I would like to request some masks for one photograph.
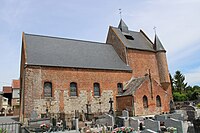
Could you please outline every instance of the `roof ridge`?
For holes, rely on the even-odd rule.
[[[41,35],[26,33],[23,34],[33,36],[43,37],[50,38],[61,39],[65,40],[78,41],[92,43],[96,43],[105,45],[109,45],[111,44],[99,42],[93,41],[82,40],[78,39],[74,39],[61,37],[51,36],[45,35]]]

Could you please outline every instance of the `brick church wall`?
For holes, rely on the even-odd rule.
[[[49,107],[49,112],[57,113],[62,112],[68,113],[72,113],[76,110],[82,111],[86,112],[86,105],[89,100],[91,105],[91,109],[92,113],[99,112],[97,111],[106,112],[109,110],[109,99],[112,98],[115,102],[115,97],[117,94],[117,83],[124,83],[130,79],[132,75],[131,72],[107,70],[83,69],[64,68],[52,67],[32,67],[28,66],[25,70],[25,75],[24,104],[24,111],[25,113],[23,117],[28,118],[33,110],[37,110],[38,114],[46,113],[46,108]],[[44,98],[43,93],[43,87],[45,81],[52,82],[53,96],[51,99]],[[72,82],[76,82],[78,90],[78,96],[69,96],[70,84]],[[99,97],[93,97],[93,83],[97,82],[100,84],[100,88],[101,96]],[[99,101],[102,103],[100,108]],[[114,110],[116,105],[114,104]]]
[[[128,62],[133,71],[133,76],[137,78],[137,77],[141,77],[145,75],[145,74],[149,74],[149,68],[150,70],[151,75],[159,84],[160,82],[158,69],[156,55],[154,52],[143,51],[131,49],[129,49],[127,50],[128,58]]]
[[[152,80],[152,92],[151,89],[151,84],[149,80],[146,80],[139,89],[135,92],[134,97],[134,101],[135,113],[136,117],[138,115],[144,115],[159,114],[169,112],[169,103],[170,99],[169,94],[167,94],[155,80]],[[148,99],[148,108],[144,108],[143,105],[143,96],[146,95]],[[159,95],[161,99],[161,107],[156,107],[156,96]]]

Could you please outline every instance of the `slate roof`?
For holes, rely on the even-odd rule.
[[[144,83],[144,81],[148,79],[148,76],[144,76],[144,77],[137,78],[131,79],[131,80],[124,89],[127,90],[120,96],[133,95],[136,90]]]
[[[161,42],[157,35],[155,35],[154,43],[155,45],[154,44],[155,48],[153,48],[157,51],[162,51],[166,52],[166,51]]]
[[[114,30],[114,31],[122,41],[127,48],[135,49],[139,50],[150,51],[156,52],[155,51],[153,47],[153,44],[142,34],[144,33],[134,31],[130,31],[129,29],[129,33],[123,32],[118,28],[114,27],[111,28]],[[123,35],[128,35],[133,37],[134,40],[125,39],[127,38]]]
[[[50,66],[69,67],[82,68],[103,69],[116,70],[120,70],[131,71],[131,68],[124,63],[117,54],[112,46],[113,45],[102,43],[94,42],[77,40],[62,38],[45,36],[28,34],[25,33],[26,51],[27,58],[26,63],[29,65]]]
[[[118,28],[123,32],[129,33],[127,32],[129,32],[128,27],[122,19],[121,18]]]

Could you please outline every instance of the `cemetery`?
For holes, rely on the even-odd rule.
[[[131,116],[127,110],[123,110],[120,115],[116,115],[113,109],[113,103],[111,98],[108,104],[110,104],[110,108],[109,112],[95,116],[87,115],[90,114],[90,106],[86,106],[88,111],[83,115],[76,111],[74,115],[71,120],[65,120],[64,115],[60,114],[56,116],[55,114],[52,116],[47,113],[46,118],[37,119],[37,114],[33,111],[31,115],[31,118],[28,123],[29,123],[26,129],[33,132],[69,132],[71,131],[85,133],[200,133],[200,121],[199,110],[191,105],[185,106],[177,110],[173,110],[169,113],[156,115],[138,116]]]

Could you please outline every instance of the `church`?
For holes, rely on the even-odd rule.
[[[155,35],[155,40],[151,41],[148,37],[142,30],[138,31],[131,31],[122,19],[117,27],[110,26],[105,43],[94,42],[90,41],[70,39],[66,38],[38,35],[23,33],[22,38],[21,63],[20,68],[20,83],[21,87],[20,98],[20,121],[26,123],[30,118],[33,111],[37,113],[39,118],[48,113],[53,114],[63,113],[67,116],[74,116],[76,111],[87,113],[87,106],[90,105],[90,113],[93,114],[108,112],[110,108],[109,100],[113,99],[113,107],[114,111],[121,111],[125,109],[129,111],[134,116],[151,115],[165,113],[169,113],[170,109],[170,102],[172,98],[171,86],[166,56],[166,51],[163,46],[157,35]]]

